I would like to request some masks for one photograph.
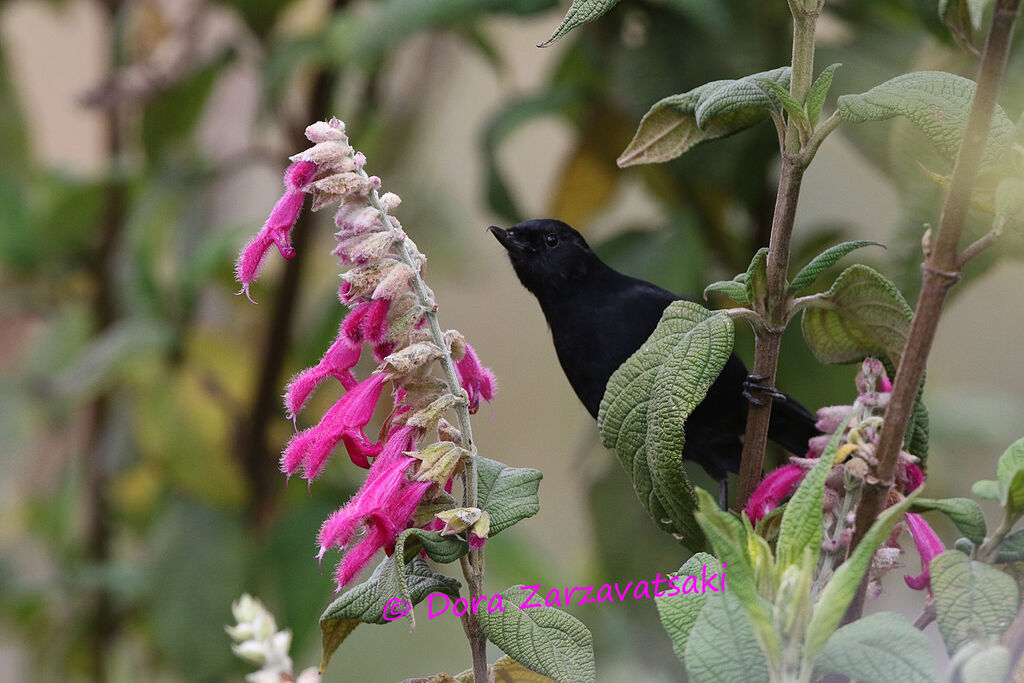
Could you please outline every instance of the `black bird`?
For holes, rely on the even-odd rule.
[[[652,334],[665,308],[672,302],[683,298],[646,281],[621,274],[602,262],[576,230],[559,220],[543,219],[523,222],[505,230],[493,225],[488,229],[507,251],[514,269],[522,285],[537,297],[551,331],[557,355],[574,392],[595,419],[609,378]],[[686,421],[686,439],[682,457],[698,463],[720,484],[720,503],[725,507],[727,473],[739,471],[748,402],[759,402],[758,393],[774,398],[768,437],[794,454],[804,455],[808,439],[818,434],[813,416],[796,401],[772,388],[757,383],[765,378],[749,376],[743,361],[733,353],[703,401]]]

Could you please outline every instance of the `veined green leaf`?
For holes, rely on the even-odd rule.
[[[708,567],[714,575],[723,572],[720,562],[714,557],[706,553],[697,553],[681,566],[676,575],[680,580],[674,582],[674,587],[679,591],[677,595],[664,595],[671,592],[667,590],[659,597],[654,597],[662,624],[673,644],[673,650],[678,658],[685,662],[686,645],[695,624],[709,594],[705,590],[681,592],[686,585],[684,577],[701,577],[701,581]],[[696,579],[692,587],[696,586]]]
[[[793,120],[805,131],[810,129],[810,123],[807,114],[802,104],[796,101],[790,93],[788,89],[783,87],[776,82],[762,79],[758,81],[758,84],[767,89],[774,97],[778,99],[782,107],[787,113],[792,121]]]
[[[761,683],[769,681],[768,666],[763,652],[760,647],[739,599],[728,590],[709,595],[698,616],[686,648],[684,660],[690,680],[696,683],[731,683],[738,681]]]
[[[756,82],[761,79],[770,80],[784,87],[789,87],[790,73],[789,66],[733,80],[726,80],[710,82],[683,94],[670,96],[659,101],[644,116],[633,139],[617,160],[619,167],[650,163],[660,163],[674,159],[701,142],[733,134],[756,123],[767,116],[775,107],[774,102]]]
[[[762,313],[766,310],[767,288],[767,262],[768,248],[762,247],[755,254],[748,266],[744,283],[748,300],[755,311]]]
[[[575,28],[598,18],[610,10],[617,4],[618,0],[572,0],[570,7],[562,21],[549,38],[537,47],[547,47],[566,35]]]
[[[820,274],[833,265],[846,255],[855,250],[870,245],[880,246],[884,248],[883,244],[870,240],[858,240],[846,242],[830,247],[813,258],[795,277],[789,287],[789,293],[797,293],[812,284]]]
[[[746,288],[744,284],[733,280],[728,281],[719,281],[712,283],[705,288],[703,294],[705,301],[708,297],[709,293],[715,292],[719,292],[723,293],[731,299],[742,305],[746,306],[750,304],[749,300],[746,293]]]
[[[837,102],[843,120],[854,123],[885,120],[897,116],[904,116],[918,128],[947,159],[954,160],[958,152],[975,86],[974,81],[950,73],[935,71],[924,71],[900,75],[861,94],[841,96]],[[1015,126],[1002,108],[997,106],[993,114],[992,123],[982,162],[983,167],[997,166],[1010,148]]]
[[[935,510],[942,512],[950,518],[962,534],[975,544],[979,545],[984,542],[987,529],[983,512],[978,504],[974,500],[966,498],[931,499],[919,498],[914,504],[911,511],[916,512]]]
[[[957,550],[950,550],[934,558],[930,565],[931,586],[934,593],[937,623],[949,653],[954,653],[969,641],[987,638],[998,639],[1016,616],[1019,592],[1014,578],[987,564],[973,560]]]
[[[806,109],[811,128],[817,125],[824,103],[833,81],[835,71],[842,65],[839,63],[834,63],[825,68],[811,86],[808,92],[806,100]]]
[[[888,683],[892,681],[911,683],[931,683],[939,680],[928,638],[898,613],[882,612],[864,617],[837,630],[828,641],[815,662],[815,674],[837,674],[865,683]]]
[[[1010,445],[1000,457],[997,467],[998,487],[1000,504],[1007,510],[1007,514],[1013,514],[1018,515],[1024,512],[1024,437]]]
[[[585,625],[574,617],[556,608],[545,606],[522,607],[530,597],[531,590],[516,585],[500,593],[502,609],[493,611],[481,608],[476,611],[477,618],[487,638],[507,654],[531,670],[565,683],[589,683],[596,680],[592,635]]]

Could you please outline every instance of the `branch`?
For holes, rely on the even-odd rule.
[[[884,507],[906,431],[948,290],[960,278],[957,250],[1006,64],[1014,27],[1022,0],[997,0],[966,128],[931,251],[922,265],[922,287],[906,344],[901,356],[877,449],[877,483],[866,485],[857,515],[851,550],[858,545]],[[859,618],[863,605],[866,586],[863,582],[846,616],[847,622]]]

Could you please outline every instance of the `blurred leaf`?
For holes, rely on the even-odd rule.
[[[575,148],[562,168],[555,190],[550,214],[575,227],[585,226],[613,197],[622,175],[615,163],[616,150],[608,143],[616,141],[619,121],[608,115],[595,116],[582,130]]]
[[[28,144],[29,140],[17,93],[8,75],[12,71],[3,46],[0,46],[0,163],[0,177],[15,179],[22,179],[27,175],[29,158]],[[8,203],[2,202],[5,207]]]
[[[547,92],[510,101],[492,117],[484,133],[483,147],[487,177],[486,181],[488,202],[491,209],[501,217],[511,223],[517,223],[523,220],[523,215],[518,209],[515,201],[499,168],[497,160],[498,148],[507,137],[519,127],[535,118],[555,114],[565,114],[578,98],[579,94],[575,87],[554,88]]]
[[[775,70],[754,74],[738,80],[723,80],[707,83],[683,94],[670,96],[659,101],[644,116],[633,139],[619,157],[618,164],[622,168],[633,165],[664,162],[674,159],[701,142],[729,135],[757,123],[775,108],[774,102],[756,82],[760,80],[771,80],[783,87],[789,86],[790,68],[784,67]]]
[[[221,0],[221,2],[234,8],[243,18],[257,36],[265,38],[275,24],[281,11],[292,4],[292,0]]]
[[[931,586],[934,594],[937,622],[948,652],[954,653],[969,641],[988,638],[998,639],[1014,619],[1017,611],[1018,589],[1014,580],[1006,574],[984,563],[972,560],[958,550],[952,550],[943,553],[933,559],[930,565]]]
[[[644,346],[631,356],[610,378],[601,403],[598,419],[602,443],[614,449],[647,512],[663,530],[678,534],[682,543],[692,548],[701,547],[703,535],[693,517],[696,500],[679,456],[685,441],[685,420],[704,397],[726,362],[733,347],[733,328],[731,320],[688,301],[675,301],[667,307],[656,329]]]
[[[993,562],[997,564],[1001,564],[1024,561],[1024,530],[1019,530],[1006,536],[999,544]]]
[[[918,498],[911,509],[912,512],[921,512],[935,510],[945,513],[959,530],[965,536],[973,543],[979,545],[984,542],[987,529],[983,512],[976,502],[968,498],[928,499]]]
[[[998,501],[1000,499],[999,486],[999,482],[995,480],[982,480],[975,482],[972,486],[972,493],[977,497],[984,500]]]
[[[150,163],[154,163],[169,145],[179,143],[192,133],[203,110],[214,83],[223,70],[224,60],[218,60],[189,74],[179,82],[157,92],[144,108],[141,127],[141,140]],[[270,0],[259,0],[264,3]]]
[[[432,593],[442,593],[457,599],[461,584],[456,580],[434,571],[418,556],[405,566],[401,578],[396,581],[396,553],[379,564],[368,580],[349,589],[331,603],[320,618],[320,625],[323,636],[323,651],[320,667],[321,671],[325,670],[335,651],[359,623],[385,624],[390,622],[384,616],[384,610],[391,600],[400,599],[399,584],[405,585],[409,598],[407,602],[416,605]]]
[[[789,293],[797,293],[813,284],[819,275],[837,262],[846,255],[855,250],[866,246],[873,245],[884,247],[882,243],[869,240],[860,240],[841,243],[831,247],[814,257],[809,264],[799,271],[789,286]]]
[[[938,15],[956,37],[966,43],[970,42],[974,31],[980,28],[984,12],[992,0],[939,0],[938,7]]]
[[[540,508],[539,499],[537,493],[543,473],[536,469],[510,467],[499,462],[478,456],[478,505],[480,509],[488,512],[491,516],[490,537],[497,534],[521,520],[536,514]]]
[[[1019,231],[1024,227],[1024,178],[1018,177],[1012,177],[1002,180],[997,187],[995,193],[995,214],[998,220],[1003,221]]]
[[[1011,654],[1005,646],[997,644],[972,641],[963,647],[951,660],[948,680],[966,683],[1002,683],[1006,680],[1012,664]]]
[[[677,595],[666,595],[667,591],[654,598],[662,624],[673,644],[673,649],[679,660],[685,662],[686,645],[709,594],[701,590],[681,592],[686,583],[684,579],[673,583],[673,587],[679,591]],[[723,571],[721,565],[715,557],[702,552],[696,554],[684,563],[675,576],[680,577],[700,577],[706,565],[713,568],[713,573],[717,574]]]
[[[537,47],[548,47],[574,29],[584,24],[595,20],[610,10],[617,4],[618,0],[572,0],[570,7],[562,21],[549,38]]]
[[[690,680],[696,683],[732,683],[736,681],[765,682],[769,680],[767,662],[742,605],[734,593],[727,590],[708,595],[692,629],[686,647],[684,659]]]
[[[835,71],[842,65],[839,63],[834,63],[824,69],[810,87],[806,99],[806,109],[809,123],[812,128],[816,126],[820,117],[821,111],[833,81]]]
[[[853,123],[884,120],[899,116],[907,117],[949,161],[954,160],[958,152],[975,86],[973,81],[953,74],[936,71],[921,71],[898,76],[861,94],[841,96],[837,102],[843,120]],[[1014,125],[1001,107],[996,106],[981,166],[993,167],[998,165],[1009,150],[1014,132]]]
[[[814,661],[835,631],[853,598],[877,548],[888,538],[896,524],[903,516],[916,497],[915,491],[903,500],[887,508],[875,521],[845,562],[839,566],[822,591],[814,608],[814,612],[806,630],[805,655],[806,661]]]
[[[997,472],[1000,504],[1007,510],[1007,514],[1015,519],[1024,513],[1024,437],[1009,446],[999,459],[997,467]]]
[[[494,612],[483,610],[477,611],[477,618],[487,638],[504,652],[530,669],[565,683],[585,683],[596,681],[592,636],[584,624],[566,612],[547,606],[533,606],[522,608],[530,596],[530,592],[517,584],[501,592],[502,609]]]
[[[928,683],[939,680],[928,638],[901,615],[890,612],[881,612],[864,617],[837,630],[828,641],[815,662],[815,672],[840,675],[865,683],[885,683],[896,680],[908,683]]]
[[[913,313],[896,286],[876,271],[864,265],[856,264],[846,269],[822,297],[827,307],[806,308],[803,314],[802,327],[804,336],[818,361],[825,363],[842,363],[859,361],[867,356],[884,356],[896,366],[905,343]]]

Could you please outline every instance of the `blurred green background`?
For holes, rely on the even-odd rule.
[[[277,456],[292,430],[278,400],[289,375],[317,361],[341,319],[329,215],[305,215],[295,230],[300,256],[286,266],[274,255],[254,291],[259,307],[234,296],[233,258],[278,198],[286,156],[302,148],[305,124],[337,114],[386,187],[405,198],[398,216],[429,259],[428,280],[437,292],[443,325],[461,329],[502,381],[498,398],[475,417],[481,454],[544,470],[540,513],[487,546],[487,593],[517,582],[555,588],[644,579],[673,570],[685,559],[671,539],[655,530],[561,374],[539,309],[483,228],[528,217],[557,216],[580,228],[613,266],[680,292],[699,293],[708,282],[740,271],[769,234],[778,149],[770,124],[700,147],[672,164],[619,171],[613,162],[649,105],[667,95],[788,63],[788,10],[783,0],[626,0],[610,14],[547,50],[536,49],[566,10],[552,0],[0,0],[0,680],[239,680],[248,669],[229,650],[230,602],[245,590],[260,596],[294,634],[293,656],[299,669],[319,661],[318,616],[331,597],[330,572],[318,573],[313,539],[322,519],[352,494],[363,473],[338,461],[309,492],[276,473]],[[935,496],[968,494],[970,481],[991,476],[997,455],[1022,432],[1024,366],[1017,360],[1024,331],[1024,246],[1011,234],[955,289],[928,368],[933,431],[929,492]],[[795,266],[837,239],[873,237],[889,247],[861,254],[900,284],[912,302],[917,286],[922,224],[936,222],[941,193],[916,166],[945,170],[908,125],[897,122],[840,131],[826,142],[805,182],[795,237]],[[972,76],[977,59],[939,23],[934,0],[831,1],[820,23],[819,67],[842,61],[832,93],[859,92],[906,70],[941,69]],[[360,627],[336,655],[324,680],[384,682],[469,667],[468,646],[451,616],[406,626]],[[571,608],[593,631],[601,681],[668,681],[684,676],[649,600]],[[794,327],[785,347],[779,385],[811,407],[850,401],[855,368],[817,366]],[[1015,120],[1024,106],[1024,49],[1013,55],[1002,103]],[[302,419],[315,421],[337,393],[322,388]],[[897,571],[883,602],[907,594]],[[921,595],[894,606],[914,617]],[[749,360],[752,342],[746,330],[738,343]]]

